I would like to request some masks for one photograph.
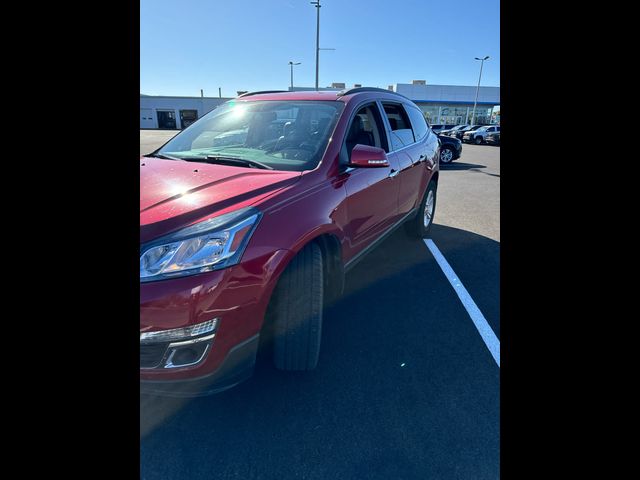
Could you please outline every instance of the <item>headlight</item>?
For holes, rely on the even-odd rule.
[[[196,224],[164,237],[144,246],[141,250],[140,263],[140,281],[143,282],[196,274],[226,267],[238,263],[247,244],[261,216],[259,210],[250,207],[213,218]]]

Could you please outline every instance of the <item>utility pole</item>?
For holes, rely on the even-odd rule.
[[[320,0],[317,0],[309,3],[313,4],[317,9],[317,20],[316,43],[316,64],[315,85],[315,89],[317,92],[319,85],[319,49],[320,51],[319,42],[320,16],[320,10],[321,6],[320,4]]]
[[[477,86],[474,104],[472,118],[471,125],[475,125],[475,119],[476,107],[479,89],[481,78],[483,64],[485,60],[489,59],[489,56],[484,56],[486,57],[482,58],[475,57],[475,60],[477,60],[481,61],[481,65],[478,83]]]

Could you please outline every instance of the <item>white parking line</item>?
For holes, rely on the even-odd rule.
[[[482,313],[473,300],[464,286],[440,251],[431,239],[425,239],[424,242],[431,252],[460,299],[497,364],[500,368],[500,342],[493,331]]]

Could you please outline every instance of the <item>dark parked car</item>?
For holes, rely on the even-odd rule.
[[[496,133],[492,133],[488,134],[485,140],[487,144],[495,145],[499,146],[500,144],[500,137],[501,133],[499,132],[494,132]]]
[[[440,153],[439,159],[441,164],[447,164],[452,162],[452,161],[460,158],[462,150],[462,142],[456,138],[443,135],[438,135],[441,142]]]
[[[464,133],[471,130],[474,130],[481,127],[481,125],[470,125],[463,128],[457,130],[453,132],[453,136],[457,138],[462,140]]]
[[[457,125],[453,127],[450,129],[440,131],[439,135],[445,135],[450,136],[459,130],[468,126],[467,124],[463,124],[461,125]]]
[[[269,348],[277,369],[301,371],[314,369],[319,359],[324,304],[342,294],[346,272],[393,231],[404,225],[409,234],[421,238],[428,235],[434,219],[439,172],[440,141],[428,126],[420,109],[404,96],[379,88],[357,88],[339,92],[256,92],[243,95],[213,110],[154,152],[140,158],[140,382],[141,392],[185,396],[209,394],[229,388],[252,375],[260,338]]]

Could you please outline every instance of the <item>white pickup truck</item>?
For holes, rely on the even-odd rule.
[[[491,126],[485,125],[475,130],[471,130],[464,133],[462,140],[467,143],[471,143],[480,144],[485,143],[487,135],[491,133],[500,132],[500,126]]]

